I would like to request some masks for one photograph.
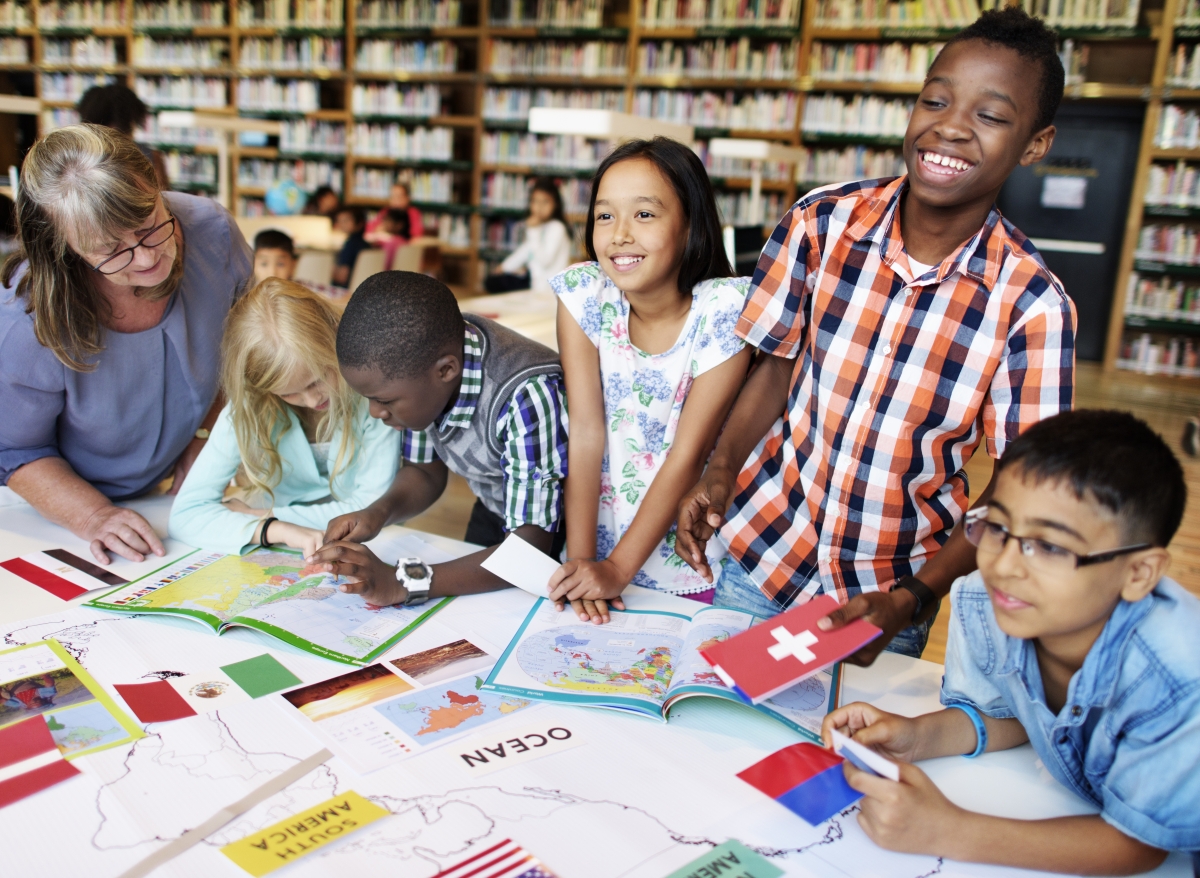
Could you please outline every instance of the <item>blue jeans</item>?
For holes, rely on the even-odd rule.
[[[734,558],[727,558],[715,588],[714,606],[735,609],[765,617],[777,615],[782,610],[775,602],[767,597]],[[936,612],[927,621],[901,629],[884,650],[916,658],[920,658],[927,642],[930,630],[936,617]]]

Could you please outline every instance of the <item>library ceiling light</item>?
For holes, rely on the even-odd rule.
[[[629,114],[603,110],[536,107],[530,110],[528,130],[534,133],[582,136],[595,139],[605,139],[622,141],[659,136],[667,137],[689,145],[694,141],[694,127]]]

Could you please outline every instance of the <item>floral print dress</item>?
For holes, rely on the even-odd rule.
[[[550,281],[558,298],[598,350],[607,426],[605,454],[602,463],[596,559],[606,559],[632,522],[640,504],[672,446],[685,401],[694,379],[736,355],[745,344],[734,332],[749,286],[749,278],[717,278],[699,283],[693,289],[691,311],[676,343],[667,352],[651,355],[636,348],[630,341],[628,325],[630,311],[627,299],[595,261],[573,265]],[[634,579],[633,584],[676,594],[696,594],[713,588],[675,554],[676,527],[675,523]],[[715,573],[719,573],[726,551],[718,539],[708,541],[707,554]]]

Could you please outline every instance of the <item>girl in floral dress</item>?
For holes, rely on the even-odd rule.
[[[623,609],[619,596],[628,583],[711,602],[711,587],[674,553],[677,502],[701,473],[748,369],[751,354],[734,332],[750,280],[733,276],[723,249],[719,217],[706,171],[692,150],[670,139],[624,143],[602,162],[594,179],[585,242],[592,261],[574,265],[550,281],[559,301],[557,330],[570,412],[569,475],[566,484],[567,559],[550,580],[550,598],[561,603],[568,600],[581,619],[601,623],[609,619],[608,605]],[[708,546],[710,564],[721,565],[725,550],[713,539]]]

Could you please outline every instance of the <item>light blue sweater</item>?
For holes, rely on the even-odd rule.
[[[270,514],[282,521],[322,530],[331,518],[369,506],[390,487],[400,462],[401,433],[370,417],[364,403],[356,427],[360,438],[351,460],[334,481],[332,501],[313,503],[331,495],[328,479],[319,474],[316,460],[297,416],[289,409],[290,427],[280,436],[278,447],[283,473],[279,484],[273,489],[275,505]],[[229,509],[220,502],[241,461],[228,406],[221,413],[173,505],[169,523],[170,536],[194,547],[237,554],[250,542],[259,519]],[[341,442],[341,430],[335,430],[330,442],[327,471],[332,471]]]

